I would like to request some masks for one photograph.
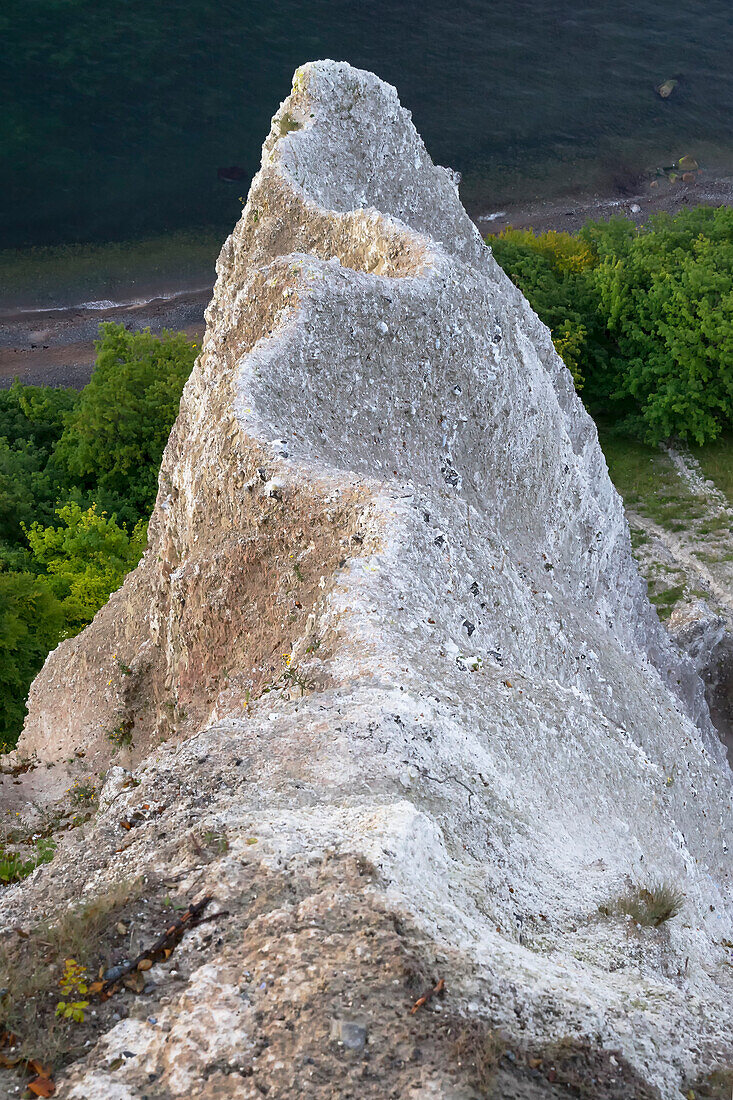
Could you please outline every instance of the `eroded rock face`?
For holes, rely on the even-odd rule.
[[[712,720],[728,751],[729,759],[733,759],[733,634],[730,629],[730,615],[718,614],[703,599],[696,599],[674,608],[668,625],[669,631],[678,646],[689,658],[704,683],[706,698]]]
[[[619,1080],[606,1095],[676,1096],[681,1082],[729,1055],[731,775],[710,722],[700,679],[660,628],[631,558],[627,525],[590,422],[546,330],[498,267],[460,205],[452,173],[433,165],[393,88],[345,64],[318,62],[297,70],[291,95],[276,115],[241,220],[222,250],[204,344],[165,455],[147,557],[85,633],[52,653],[34,686],[21,750],[50,763],[84,750],[84,768],[103,768],[113,755],[108,732],[126,723],[135,745],[124,758],[140,785],[126,787],[111,773],[96,821],[1,903],[5,927],[54,897],[90,894],[131,871],[183,897],[208,889],[230,913],[196,965],[194,946],[181,946],[178,977],[111,1030],[69,1076],[60,1095],[134,1097],[377,1096],[471,1097],[477,1088],[431,1005],[409,1024],[417,956],[423,980],[445,978],[444,1014],[501,1030],[515,1043],[541,1045],[564,1038],[618,1051]],[[638,929],[598,909],[627,888],[665,879],[686,893],[683,913],[660,927]],[[363,1050],[339,1046],[343,1020],[367,1031]],[[224,835],[228,848],[203,855],[202,836]],[[279,884],[269,908],[255,901],[267,894],[274,875]],[[120,844],[119,820],[133,820],[136,825]],[[342,978],[358,957],[355,985]]]

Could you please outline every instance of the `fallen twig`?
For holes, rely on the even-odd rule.
[[[422,1007],[427,1003],[435,996],[443,996],[445,985],[444,979],[441,978],[434,987],[429,989],[416,1000],[411,1010],[412,1016]]]
[[[145,949],[133,959],[114,968],[114,975],[107,980],[91,983],[90,992],[97,993],[104,998],[110,995],[118,983],[126,976],[136,971],[144,971],[150,969],[154,963],[162,958],[167,958],[187,930],[206,920],[222,915],[218,913],[209,918],[203,916],[204,911],[213,899],[213,895],[207,895],[198,902],[190,904],[185,912],[168,927],[149,948]]]

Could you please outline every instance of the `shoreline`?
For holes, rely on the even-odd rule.
[[[584,192],[546,200],[538,199],[533,202],[507,206],[503,209],[491,210],[473,204],[467,211],[483,235],[495,235],[510,227],[517,229],[531,229],[540,234],[551,230],[575,233],[589,220],[606,220],[614,216],[622,215],[641,225],[651,216],[661,213],[673,214],[685,208],[699,205],[722,206],[733,206],[733,176],[709,176],[705,171],[696,171],[693,180],[686,182],[681,179],[671,183],[667,177],[657,177],[625,193]]]
[[[149,299],[115,303],[84,303],[77,306],[32,310],[4,311],[0,316],[0,389],[8,388],[16,377],[26,384],[60,386],[81,389],[90,379],[96,355],[94,345],[100,324],[107,322],[121,323],[135,332],[147,328],[158,335],[164,328],[186,332],[189,337],[201,339],[204,331],[204,311],[211,298],[212,287],[162,293]]]
[[[130,296],[120,301],[91,300],[73,306],[0,309],[0,389],[9,387],[15,377],[28,384],[81,388],[89,381],[95,358],[94,344],[100,323],[116,321],[136,331],[148,327],[156,334],[167,328],[184,331],[191,337],[201,339],[204,331],[204,311],[211,297],[213,284],[188,290],[161,285],[151,297],[142,299]],[[652,215],[663,212],[672,213],[694,205],[733,206],[733,176],[707,178],[706,173],[699,171],[691,182],[671,182],[665,177],[650,181],[632,194],[576,194],[493,210],[472,203],[467,211],[483,236],[495,235],[507,228],[532,229],[539,234],[551,230],[576,233],[586,221],[622,215],[641,225]]]

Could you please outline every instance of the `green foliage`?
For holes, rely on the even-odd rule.
[[[87,967],[73,959],[66,959],[62,976],[59,983],[65,996],[83,996],[90,991],[87,981]],[[78,1023],[83,1023],[85,1018],[85,1009],[90,1005],[88,1000],[58,1001],[55,1011],[55,1016]]]
[[[587,373],[590,361],[606,359],[602,326],[597,314],[596,296],[588,282],[587,273],[596,261],[595,253],[587,243],[579,241],[568,234],[552,232],[539,236],[530,231],[509,230],[491,240],[494,257],[528,298],[534,309],[551,330],[555,346],[571,372],[578,390],[584,386],[583,367]]]
[[[577,379],[581,371],[585,378],[584,397],[592,414],[623,418],[626,428],[649,443],[657,443],[673,435],[704,444],[733,426],[733,209],[700,207],[672,215],[658,215],[642,228],[623,218],[586,225],[577,238],[555,233],[540,235],[510,230],[491,241],[497,259],[551,329],[556,346]]]
[[[21,854],[16,851],[9,850],[0,842],[0,882],[8,884],[20,881],[26,877],[40,865],[50,862],[54,857],[56,846],[55,842],[49,838],[39,838],[35,845],[34,852],[29,858],[23,859]]]
[[[130,333],[119,325],[102,325],[97,360],[90,384],[81,392],[15,384],[0,394],[0,745],[14,745],[22,726],[28,689],[50,649],[85,626],[140,559],[146,543],[147,518],[154,502],[161,455],[178,409],[181,392],[198,350],[185,334]]]
[[[60,603],[68,632],[75,633],[90,621],[96,612],[122,583],[126,574],[137,564],[145,547],[147,525],[140,520],[131,533],[114,519],[99,513],[95,505],[84,511],[75,501],[56,509],[60,525],[44,527],[34,522],[26,532],[34,560],[47,571],[46,585]]]
[[[0,391],[0,557],[4,557],[25,543],[20,524],[35,521],[52,521],[55,502],[67,487],[66,477],[55,462],[54,451],[63,431],[66,416],[78,402],[79,396],[75,391],[48,387],[24,386],[15,381],[9,390]]]
[[[164,447],[177,413],[183,386],[192,368],[198,348],[185,334],[166,332],[157,338],[148,331],[131,333],[120,325],[102,324],[100,329],[95,370],[76,407],[67,419],[65,429],[56,449],[56,457],[88,498],[132,525],[150,514],[155,498],[158,472]]]
[[[680,521],[702,520],[706,515],[705,504],[684,479],[680,477],[669,455],[660,449],[622,435],[607,424],[598,422],[599,436],[612,480],[627,505],[667,530],[673,530]]]
[[[61,639],[64,628],[64,614],[60,603],[48,589],[43,578],[25,572],[15,573],[0,573],[0,743],[15,744],[25,713],[25,700],[30,683],[40,669],[47,654]]]
[[[9,389],[0,391],[0,435],[18,442],[30,442],[49,455],[62,430],[64,414],[76,405],[79,395],[75,390],[59,388],[25,385],[15,380]]]

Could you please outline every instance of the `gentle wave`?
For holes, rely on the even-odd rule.
[[[211,286],[205,286],[164,294],[156,294],[152,296],[121,301],[103,300],[83,302],[71,305],[61,305],[46,307],[20,307],[12,311],[16,314],[33,314],[49,312],[70,312],[82,310],[95,311],[104,311],[114,309],[132,308],[147,305],[160,301],[172,301],[179,298],[211,291]]]

